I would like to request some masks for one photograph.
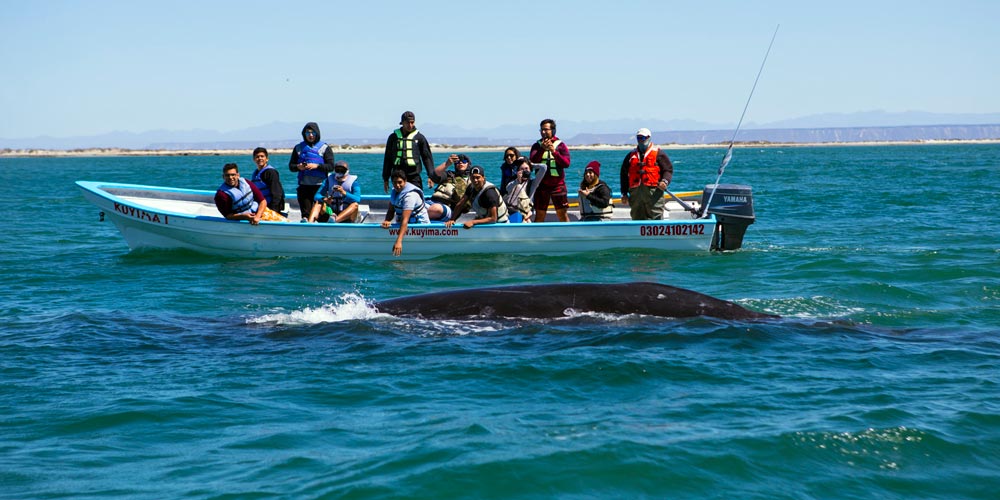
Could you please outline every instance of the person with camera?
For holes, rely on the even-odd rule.
[[[556,135],[556,122],[551,119],[545,119],[540,122],[540,131],[541,139],[531,146],[529,158],[532,163],[542,164],[546,166],[545,172],[534,193],[535,222],[544,222],[551,201],[559,221],[568,223],[568,193],[565,181],[565,171],[570,165],[570,153],[568,147]]]
[[[477,165],[470,168],[470,185],[466,191],[460,204],[464,206],[467,202],[475,214],[475,219],[464,222],[463,227],[468,230],[479,224],[502,223],[509,222],[508,210],[496,186],[486,181],[484,168]],[[465,211],[454,211],[449,221],[445,222],[445,226],[450,228],[454,223]]]
[[[511,223],[531,223],[533,207],[532,199],[530,195],[531,175],[531,165],[523,156],[511,162],[514,169],[514,177],[508,183],[506,187],[506,192],[503,196],[503,200],[510,210],[509,219]]]
[[[289,170],[298,174],[298,186],[296,191],[302,222],[306,221],[307,215],[311,213],[314,197],[320,186],[334,168],[334,153],[328,145],[320,140],[320,131],[318,125],[314,122],[308,122],[301,131],[303,141],[296,145],[291,154],[289,162]]]
[[[608,221],[612,219],[614,207],[611,202],[612,197],[610,188],[600,177],[600,162],[592,161],[585,166],[584,177],[581,183],[578,193],[581,221]]]
[[[357,176],[349,174],[349,167],[346,161],[341,160],[335,163],[334,172],[326,178],[314,197],[314,203],[307,221],[311,223],[316,222],[328,222],[332,223],[355,222],[358,215],[361,198],[361,188]]]
[[[436,167],[431,174],[431,182],[437,186],[432,196],[433,200],[446,203],[452,211],[459,210],[467,210],[467,206],[460,207],[458,203],[462,198],[469,184],[469,174],[470,158],[464,154],[451,154],[444,162]],[[447,170],[450,165],[452,170]]]

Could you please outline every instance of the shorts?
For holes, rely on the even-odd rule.
[[[443,213],[442,217],[438,219],[433,220],[439,222],[444,222],[450,220],[453,212],[451,208],[448,204],[435,201],[428,202],[428,207],[432,205],[440,205],[443,209]]]
[[[544,186],[540,186],[536,189],[533,200],[536,213],[543,213],[547,211],[550,201],[556,210],[563,210],[568,209],[569,205],[566,186],[563,184],[552,188],[548,188]]]

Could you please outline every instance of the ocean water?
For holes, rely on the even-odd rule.
[[[758,218],[740,251],[722,254],[612,252],[556,257],[450,255],[426,261],[370,262],[328,258],[246,260],[176,252],[129,253],[116,229],[82,198],[73,181],[96,180],[213,189],[221,182],[221,164],[234,160],[250,174],[249,152],[245,157],[3,158],[3,198],[14,203],[1,219],[0,271],[0,498],[924,498],[996,498],[1000,487],[1000,244],[995,200],[1000,192],[1000,145],[912,145],[738,149],[722,181],[753,185]],[[585,314],[549,321],[499,320],[428,321],[380,315],[367,305],[371,301],[422,292],[487,285],[570,282],[604,283],[649,280],[688,288],[784,317],[763,323]],[[676,167],[674,190],[695,190],[713,181],[722,150],[669,150]],[[574,151],[571,184],[579,181],[581,166],[596,158],[613,188],[624,151]],[[380,155],[344,154],[368,192],[380,191]],[[495,178],[501,152],[470,154]],[[274,155],[288,192],[294,193],[294,177],[283,169],[288,156]]]

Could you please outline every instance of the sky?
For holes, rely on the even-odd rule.
[[[0,0],[0,138],[63,137],[130,131],[211,129],[226,132],[274,122],[330,121],[394,129],[403,110],[414,110],[419,123],[439,123],[475,128],[537,122],[543,118],[579,121],[622,119],[692,120],[733,125],[739,118],[775,27],[781,25],[745,120],[762,124],[816,114],[882,110],[891,112],[1000,113],[1000,29],[1000,3],[994,0],[937,2],[887,1],[588,1],[341,1],[283,2],[248,0],[232,1],[56,1]]]

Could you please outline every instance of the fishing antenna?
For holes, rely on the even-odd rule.
[[[710,194],[709,198],[702,208],[702,214],[701,218],[706,218],[708,214],[707,210],[710,205],[715,193],[718,189],[719,183],[724,172],[732,157],[732,151],[736,137],[740,129],[754,92],[765,65],[768,56],[781,24],[778,24],[773,34],[749,95],[742,113],[722,161],[718,170],[718,174],[715,183],[715,187]]]

